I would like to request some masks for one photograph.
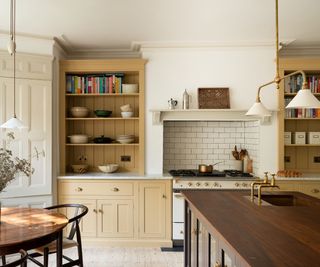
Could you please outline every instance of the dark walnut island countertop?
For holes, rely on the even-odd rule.
[[[277,206],[273,205],[259,206],[251,202],[246,196],[250,196],[250,192],[244,191],[218,190],[220,191],[189,190],[182,192],[185,198],[191,211],[211,234],[216,236],[231,248],[237,257],[240,258],[243,266],[271,267],[276,266],[305,267],[320,266],[320,200],[297,192],[283,192],[263,193],[263,195],[269,194],[274,195],[292,195],[301,201],[295,206]]]

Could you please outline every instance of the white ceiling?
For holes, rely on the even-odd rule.
[[[124,49],[130,48],[133,42],[231,42],[270,41],[274,40],[274,23],[275,1],[271,0],[17,0],[17,16],[16,29],[17,33],[33,34],[43,36],[56,37],[66,46],[75,50]],[[279,0],[280,40],[295,40],[294,44],[313,45],[320,44],[320,22],[319,18],[320,6],[320,0]],[[9,24],[9,0],[0,0],[0,30],[8,30]]]

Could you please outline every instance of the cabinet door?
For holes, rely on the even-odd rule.
[[[73,203],[82,204],[88,207],[88,213],[81,219],[80,224],[81,236],[84,237],[95,237],[96,235],[97,223],[97,217],[96,200],[84,199],[65,198],[61,198],[59,202],[59,204],[68,204]],[[67,213],[66,209],[60,211],[63,213],[69,218],[74,216],[73,211],[72,209],[68,210],[68,212]],[[67,231],[69,230],[67,227]]]
[[[320,182],[302,182],[300,186],[300,190],[301,192],[314,197],[319,198],[320,198]]]
[[[165,238],[166,230],[166,188],[165,183],[157,182],[143,182],[139,184],[139,237],[144,238]]]
[[[109,237],[118,238],[116,237],[125,238],[133,238],[134,234],[134,218],[133,211],[134,207],[132,199],[116,200],[111,199],[109,200],[97,200],[98,212],[98,237]]]
[[[17,156],[21,158],[30,159],[34,172],[31,177],[19,176],[1,194],[3,198],[44,195],[51,194],[52,180],[52,160],[51,156],[52,152],[52,132],[51,81],[16,79],[16,98],[14,99],[13,90],[13,79],[5,78],[0,77],[0,124],[4,123],[5,121],[13,116],[13,104],[14,100],[16,104],[16,111],[18,118],[22,120],[27,129],[23,129],[19,131],[8,130],[0,132],[1,145],[5,144],[6,132],[14,132],[15,140],[6,146]],[[45,156],[36,156],[36,150],[39,152],[45,151]]]

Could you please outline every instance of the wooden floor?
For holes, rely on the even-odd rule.
[[[84,267],[183,267],[183,252],[161,252],[160,248],[106,248],[86,247],[83,249],[84,255]],[[55,267],[55,255],[51,255],[50,262],[50,266]],[[72,257],[77,251],[73,249],[69,249],[68,253],[65,254]],[[28,260],[28,267],[33,266],[31,267],[37,266],[32,263]]]

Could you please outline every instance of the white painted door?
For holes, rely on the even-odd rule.
[[[2,192],[0,196],[4,198],[28,196],[46,195],[52,193],[52,184],[51,155],[52,125],[51,81],[25,79],[16,79],[16,98],[15,100],[17,117],[22,120],[28,129],[18,130],[14,130],[15,141],[10,144],[10,149],[14,151],[19,158],[31,158],[32,167],[35,171],[31,177],[19,176]],[[0,77],[0,124],[13,116],[13,79]],[[6,138],[6,133],[13,130],[0,129],[1,146],[5,145],[4,139]],[[38,158],[34,157],[36,148],[39,152],[44,151],[45,155]]]

